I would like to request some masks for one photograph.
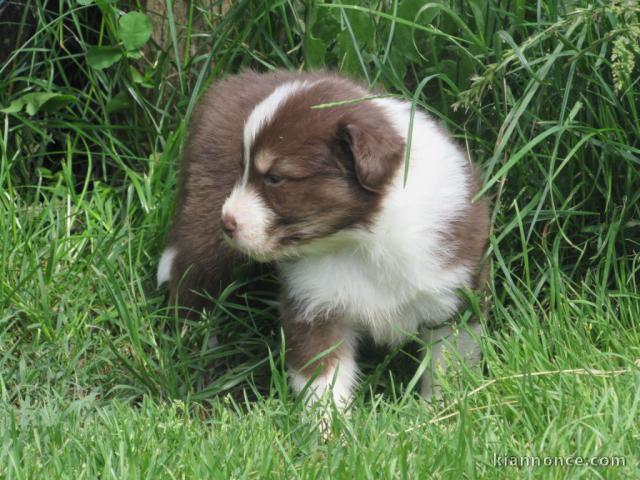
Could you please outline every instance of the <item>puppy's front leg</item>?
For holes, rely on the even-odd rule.
[[[306,394],[306,400],[316,401],[329,391],[336,405],[343,409],[350,403],[357,380],[357,366],[355,360],[355,337],[353,331],[339,319],[333,317],[327,318],[322,317],[311,320],[300,319],[291,308],[282,308],[282,321],[287,351],[287,360],[292,387],[298,394],[309,384]]]
[[[422,388],[421,393],[423,397],[428,398],[432,397],[438,400],[442,398],[441,388],[438,382],[438,376],[457,371],[463,366],[458,362],[462,361],[471,367],[479,365],[481,358],[481,351],[478,341],[482,333],[481,325],[477,322],[470,322],[468,325],[459,326],[444,325],[438,328],[427,330],[423,336],[431,349],[431,361],[422,378]]]

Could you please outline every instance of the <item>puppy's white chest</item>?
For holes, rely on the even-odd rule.
[[[469,200],[469,181],[465,168],[465,159],[426,115],[416,115],[414,129],[421,134],[413,137],[408,174],[405,179],[404,168],[399,168],[384,195],[380,210],[370,225],[339,232],[336,237],[319,240],[306,254],[279,266],[289,295],[303,321],[312,321],[319,316],[334,315],[369,331],[377,342],[394,343],[424,324],[435,328],[450,319],[460,305],[457,289],[470,284],[472,264],[457,265],[450,261],[455,254],[455,244],[445,234],[467,209]],[[399,134],[405,135],[411,111],[408,104],[389,99],[378,99],[378,104],[387,112]]]
[[[319,315],[332,314],[341,316],[356,327],[366,329],[378,343],[397,343],[408,333],[414,333],[421,324],[436,326],[447,320],[456,311],[459,302],[454,290],[429,288],[432,283],[438,284],[438,272],[423,270],[424,278],[411,277],[412,272],[396,271],[363,261],[356,255],[338,254],[317,259],[304,259],[281,267],[281,272],[289,293],[305,320],[311,321]],[[442,278],[442,285],[448,280]]]

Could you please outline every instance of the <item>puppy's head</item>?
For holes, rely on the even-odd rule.
[[[393,129],[383,110],[373,102],[343,103],[329,108],[316,108],[317,105],[364,97],[366,91],[344,80],[328,78],[314,81],[297,81],[282,85],[255,107],[245,123],[242,161],[243,174],[222,208],[222,222],[225,233],[236,248],[259,260],[271,260],[298,254],[330,237],[335,238],[337,233],[360,226],[366,226],[379,207],[387,187],[403,160],[405,142]]]

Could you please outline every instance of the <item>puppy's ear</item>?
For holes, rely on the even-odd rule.
[[[404,157],[405,142],[386,122],[378,124],[368,121],[352,121],[343,123],[340,127],[340,137],[347,145],[353,158],[355,172],[362,187],[370,191],[380,193],[397,170]]]

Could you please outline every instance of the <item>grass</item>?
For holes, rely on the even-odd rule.
[[[168,15],[166,45],[150,40],[141,50],[124,48],[118,24],[122,11],[140,10],[136,3],[34,1],[16,19],[22,39],[0,66],[0,109],[15,106],[0,116],[0,478],[234,478],[247,477],[424,478],[640,478],[640,323],[640,118],[640,8],[633,2],[492,1],[317,3],[236,1],[224,12],[193,1],[184,18]],[[418,346],[364,354],[365,374],[350,416],[333,415],[333,434],[325,443],[317,428],[317,412],[306,412],[287,388],[275,297],[243,275],[222,295],[215,310],[196,322],[179,319],[154,284],[154,269],[172,213],[178,160],[190,112],[210,79],[245,68],[335,68],[413,100],[441,120],[484,168],[486,193],[495,205],[491,243],[493,262],[491,301],[483,350],[487,369],[450,379],[444,405],[424,403],[413,390]],[[495,456],[624,457],[625,465],[518,468],[496,465]],[[93,52],[117,57],[111,66],[97,69],[87,63],[87,51],[96,46],[112,48]],[[233,301],[230,293],[247,283],[252,302]],[[221,341],[217,347],[208,343],[214,333]]]

